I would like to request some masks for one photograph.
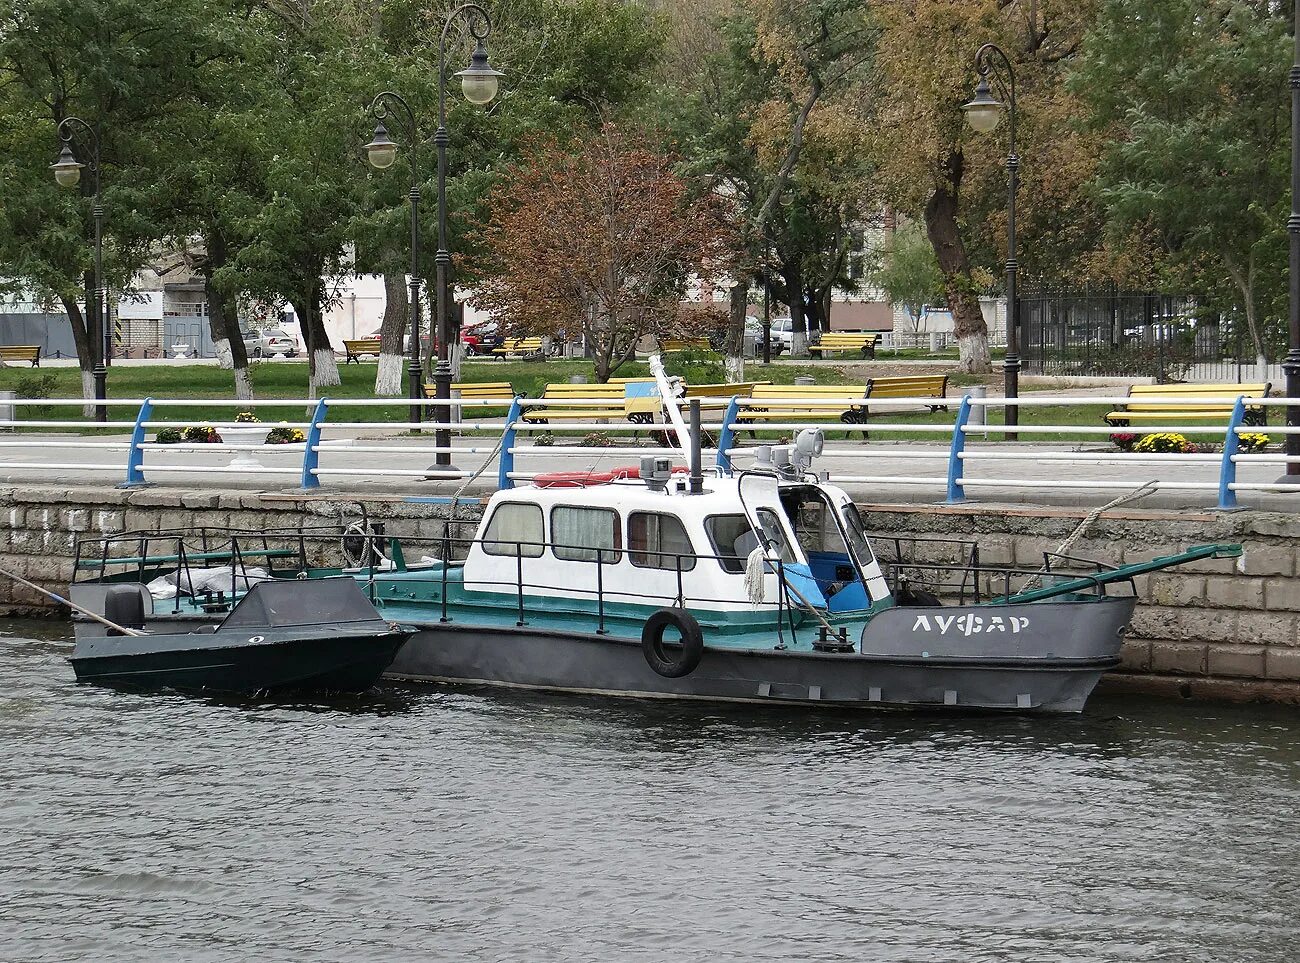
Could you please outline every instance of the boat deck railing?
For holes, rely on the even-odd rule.
[[[513,579],[474,579],[473,588],[514,595],[516,626],[525,626],[544,610],[533,599],[557,597],[554,585],[526,579],[527,561],[547,552],[588,553],[595,575],[595,587],[565,586],[565,595],[594,601],[593,630],[602,636],[619,617],[606,606],[623,603],[691,609],[716,604],[718,598],[691,595],[689,573],[699,564],[716,564],[728,571],[747,560],[733,555],[660,551],[623,546],[616,548],[456,536],[446,529],[440,537],[396,537],[350,526],[260,531],[208,529],[180,532],[140,533],[79,540],[77,547],[77,569],[92,576],[85,581],[140,579],[175,572],[172,615],[200,609],[215,613],[240,598],[260,569],[277,578],[302,578],[327,572],[344,572],[362,581],[372,602],[379,606],[394,603],[435,605],[440,623],[452,622],[455,614],[450,588],[454,573],[474,546],[492,545],[495,556],[513,560]],[[961,604],[984,602],[1001,584],[1001,597],[1009,598],[1044,576],[1090,580],[1089,567],[1100,572],[1100,564],[1059,555],[1039,569],[979,565],[977,554],[956,564],[882,559],[893,580],[926,577],[959,579],[954,592],[949,585],[944,597]],[[820,609],[813,613],[792,587],[784,560],[767,558],[764,570],[776,575],[777,597],[749,603],[754,611],[767,611],[772,616],[779,649],[799,644],[800,631],[824,638],[827,625],[869,619],[866,609],[833,614]],[[610,585],[609,568],[621,564],[624,553],[654,559],[658,563],[645,569],[673,572],[675,595],[637,591],[620,582]],[[230,589],[210,588],[200,593],[183,589],[215,561],[230,567]],[[425,572],[439,587],[436,600],[410,597],[410,581],[383,578],[400,572]],[[1106,587],[1097,581],[1091,585],[1098,597],[1106,594]]]
[[[1139,465],[1156,490],[1205,494],[1220,509],[1236,508],[1239,494],[1300,490],[1300,473],[1276,480],[1277,470],[1294,471],[1300,458],[1242,443],[1243,436],[1259,432],[1274,438],[1300,434],[1300,427],[1249,424],[1247,414],[1285,412],[1300,399],[1240,396],[1227,416],[1196,417],[1196,404],[1223,408],[1223,396],[1142,396],[1143,411],[1193,412],[1179,424],[1160,423],[1160,417],[1136,412],[1131,425],[1056,423],[1077,421],[1077,408],[1119,407],[1131,400],[1124,396],[1028,394],[1018,398],[864,398],[845,388],[845,398],[717,399],[727,410],[708,409],[706,453],[724,471],[754,455],[759,444],[810,426],[849,433],[870,432],[871,440],[836,443],[823,453],[839,462],[829,480],[846,488],[907,486],[944,492],[948,503],[965,502],[983,491],[1023,493],[1029,501],[1044,491],[1128,492],[1136,486],[1130,470]],[[413,466],[411,460],[447,453],[454,462],[471,456],[495,463],[498,488],[533,479],[552,460],[633,458],[651,454],[683,461],[682,447],[641,443],[642,438],[676,439],[673,419],[638,424],[606,418],[607,400],[563,399],[565,412],[591,407],[593,419],[552,424],[524,421],[525,411],[544,413],[553,400],[500,397],[417,402],[436,418],[418,425],[422,429],[453,429],[459,437],[446,447],[420,437],[377,439],[358,437],[399,423],[381,420],[404,403],[389,399],[240,400],[236,399],[17,399],[5,402],[15,413],[0,428],[50,431],[40,439],[17,433],[0,442],[0,471],[119,472],[122,488],[144,485],[165,474],[166,478],[239,476],[297,480],[303,490],[314,490],[332,478],[465,480],[485,469]],[[235,411],[247,409],[293,419],[279,424],[303,430],[304,442],[283,446],[236,442],[159,444],[148,433],[192,424],[164,417],[177,408],[206,410],[216,431],[251,428],[233,420]],[[1193,440],[1216,442],[1218,450],[1144,454],[1090,446],[1118,434],[1138,435],[1175,432]],[[85,407],[132,414],[98,423],[84,419],[25,417],[24,412]],[[197,464],[177,454],[238,453],[256,452],[267,464]],[[873,419],[828,425],[826,417],[808,418],[842,402],[845,412],[868,404]],[[891,419],[889,415],[933,409],[937,403],[951,405],[950,419],[935,412],[923,420]],[[1092,468],[1046,477],[1018,469],[1045,464]],[[1015,408],[1031,422],[1014,426],[989,423],[991,414]],[[584,444],[534,444],[541,433],[583,435]],[[124,453],[122,462],[90,464],[86,453]],[[932,437],[938,445],[881,445],[876,441]],[[128,440],[84,436],[85,431],[128,431]],[[596,434],[631,437],[628,444],[601,443]],[[753,423],[744,417],[749,409],[764,409],[767,419]],[[789,421],[769,420],[784,408],[792,412]],[[349,455],[374,455],[361,465]],[[1031,442],[1054,438],[1053,448]],[[269,420],[257,426],[269,430],[278,424]]]

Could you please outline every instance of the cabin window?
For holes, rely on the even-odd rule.
[[[533,558],[541,557],[544,543],[543,514],[540,506],[528,503],[505,503],[496,508],[484,532],[482,548],[486,554],[512,556],[520,554],[524,557]]]
[[[628,525],[628,550],[632,565],[639,567],[677,571],[678,555],[682,556],[680,563],[681,571],[689,571],[695,568],[694,550],[686,531],[680,520],[675,516],[657,513],[635,512],[630,515]]]
[[[617,512],[608,509],[556,506],[551,512],[552,550],[556,558],[562,560],[597,562],[598,554],[603,563],[618,563],[621,558],[621,523]]]
[[[743,573],[750,553],[760,545],[747,518],[743,514],[711,516],[705,520],[705,528],[723,570],[732,573]],[[763,508],[756,513],[765,535],[784,563],[793,563],[795,559],[778,516],[770,510]]]
[[[856,507],[848,504],[842,514],[849,540],[860,564],[865,567],[874,560],[872,551],[859,513]]]

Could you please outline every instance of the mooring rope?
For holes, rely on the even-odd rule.
[[[1103,505],[1094,509],[1085,516],[1072,532],[1057,548],[1051,555],[1062,556],[1067,555],[1070,549],[1095,523],[1106,511],[1143,498],[1158,491],[1158,480],[1151,480],[1134,490],[1122,495]],[[1038,587],[1044,575],[1049,574],[1047,561],[1045,560],[1043,568],[1029,579],[1017,594],[1021,594]]]

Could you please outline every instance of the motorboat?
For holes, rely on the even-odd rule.
[[[229,692],[360,692],[374,686],[411,634],[382,619],[355,579],[340,576],[309,581],[263,581],[251,586],[220,621],[196,620],[185,631],[147,632],[146,595],[141,585],[119,584],[110,586],[103,596],[105,615],[125,632],[79,635],[70,660],[78,681],[142,687]]]

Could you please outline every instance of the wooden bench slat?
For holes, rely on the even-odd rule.
[[[372,339],[355,339],[343,341],[345,353],[345,364],[355,362],[360,364],[360,356],[366,354],[378,356],[381,344],[381,339],[376,338]]]
[[[827,332],[821,336],[819,343],[808,346],[808,352],[814,353],[839,352],[853,350],[860,350],[864,356],[874,356],[874,351],[879,339],[879,334],[868,332]]]
[[[17,362],[29,362],[34,367],[39,366],[41,347],[37,345],[9,345],[0,347],[0,358],[6,362],[12,361]]]
[[[800,406],[782,406],[767,410],[759,406],[746,409],[741,417],[742,421],[761,420],[791,422],[816,419],[845,420],[845,416],[865,416],[866,410],[865,405],[849,404],[841,400],[818,401],[817,398],[840,399],[861,397],[865,402],[867,385],[770,385],[756,385],[750,397],[752,401],[770,400],[798,400],[806,402]]]
[[[506,338],[502,344],[492,349],[492,353],[504,356],[511,355],[527,355],[541,352],[543,339],[539,337],[532,337],[528,338]]]
[[[540,400],[556,403],[527,409],[523,416],[525,421],[543,423],[560,420],[583,421],[604,418],[628,418],[634,421],[652,421],[662,408],[662,402],[658,394],[629,396],[628,385],[645,384],[645,379],[628,379],[623,382],[597,383],[550,383],[544,390]],[[584,401],[609,401],[609,407],[578,405],[564,406],[565,400]]]
[[[1272,383],[1263,383],[1150,385],[1132,385],[1128,392],[1129,401],[1122,408],[1107,413],[1102,419],[1110,424],[1124,426],[1137,415],[1142,419],[1156,421],[1200,420],[1226,418],[1231,415],[1239,396],[1266,397]],[[1249,422],[1262,425],[1267,423],[1267,411],[1262,405],[1246,405]],[[1141,402],[1142,397],[1176,397],[1181,395],[1198,398],[1184,404]],[[1203,398],[1222,398],[1222,403],[1199,400]]]
[[[473,382],[471,383],[454,383],[450,386],[453,392],[458,392],[460,398],[480,399],[485,398],[493,399],[498,398],[504,399],[513,398],[516,394],[512,385],[507,382]],[[423,386],[425,398],[436,398],[436,384],[426,382]]]

